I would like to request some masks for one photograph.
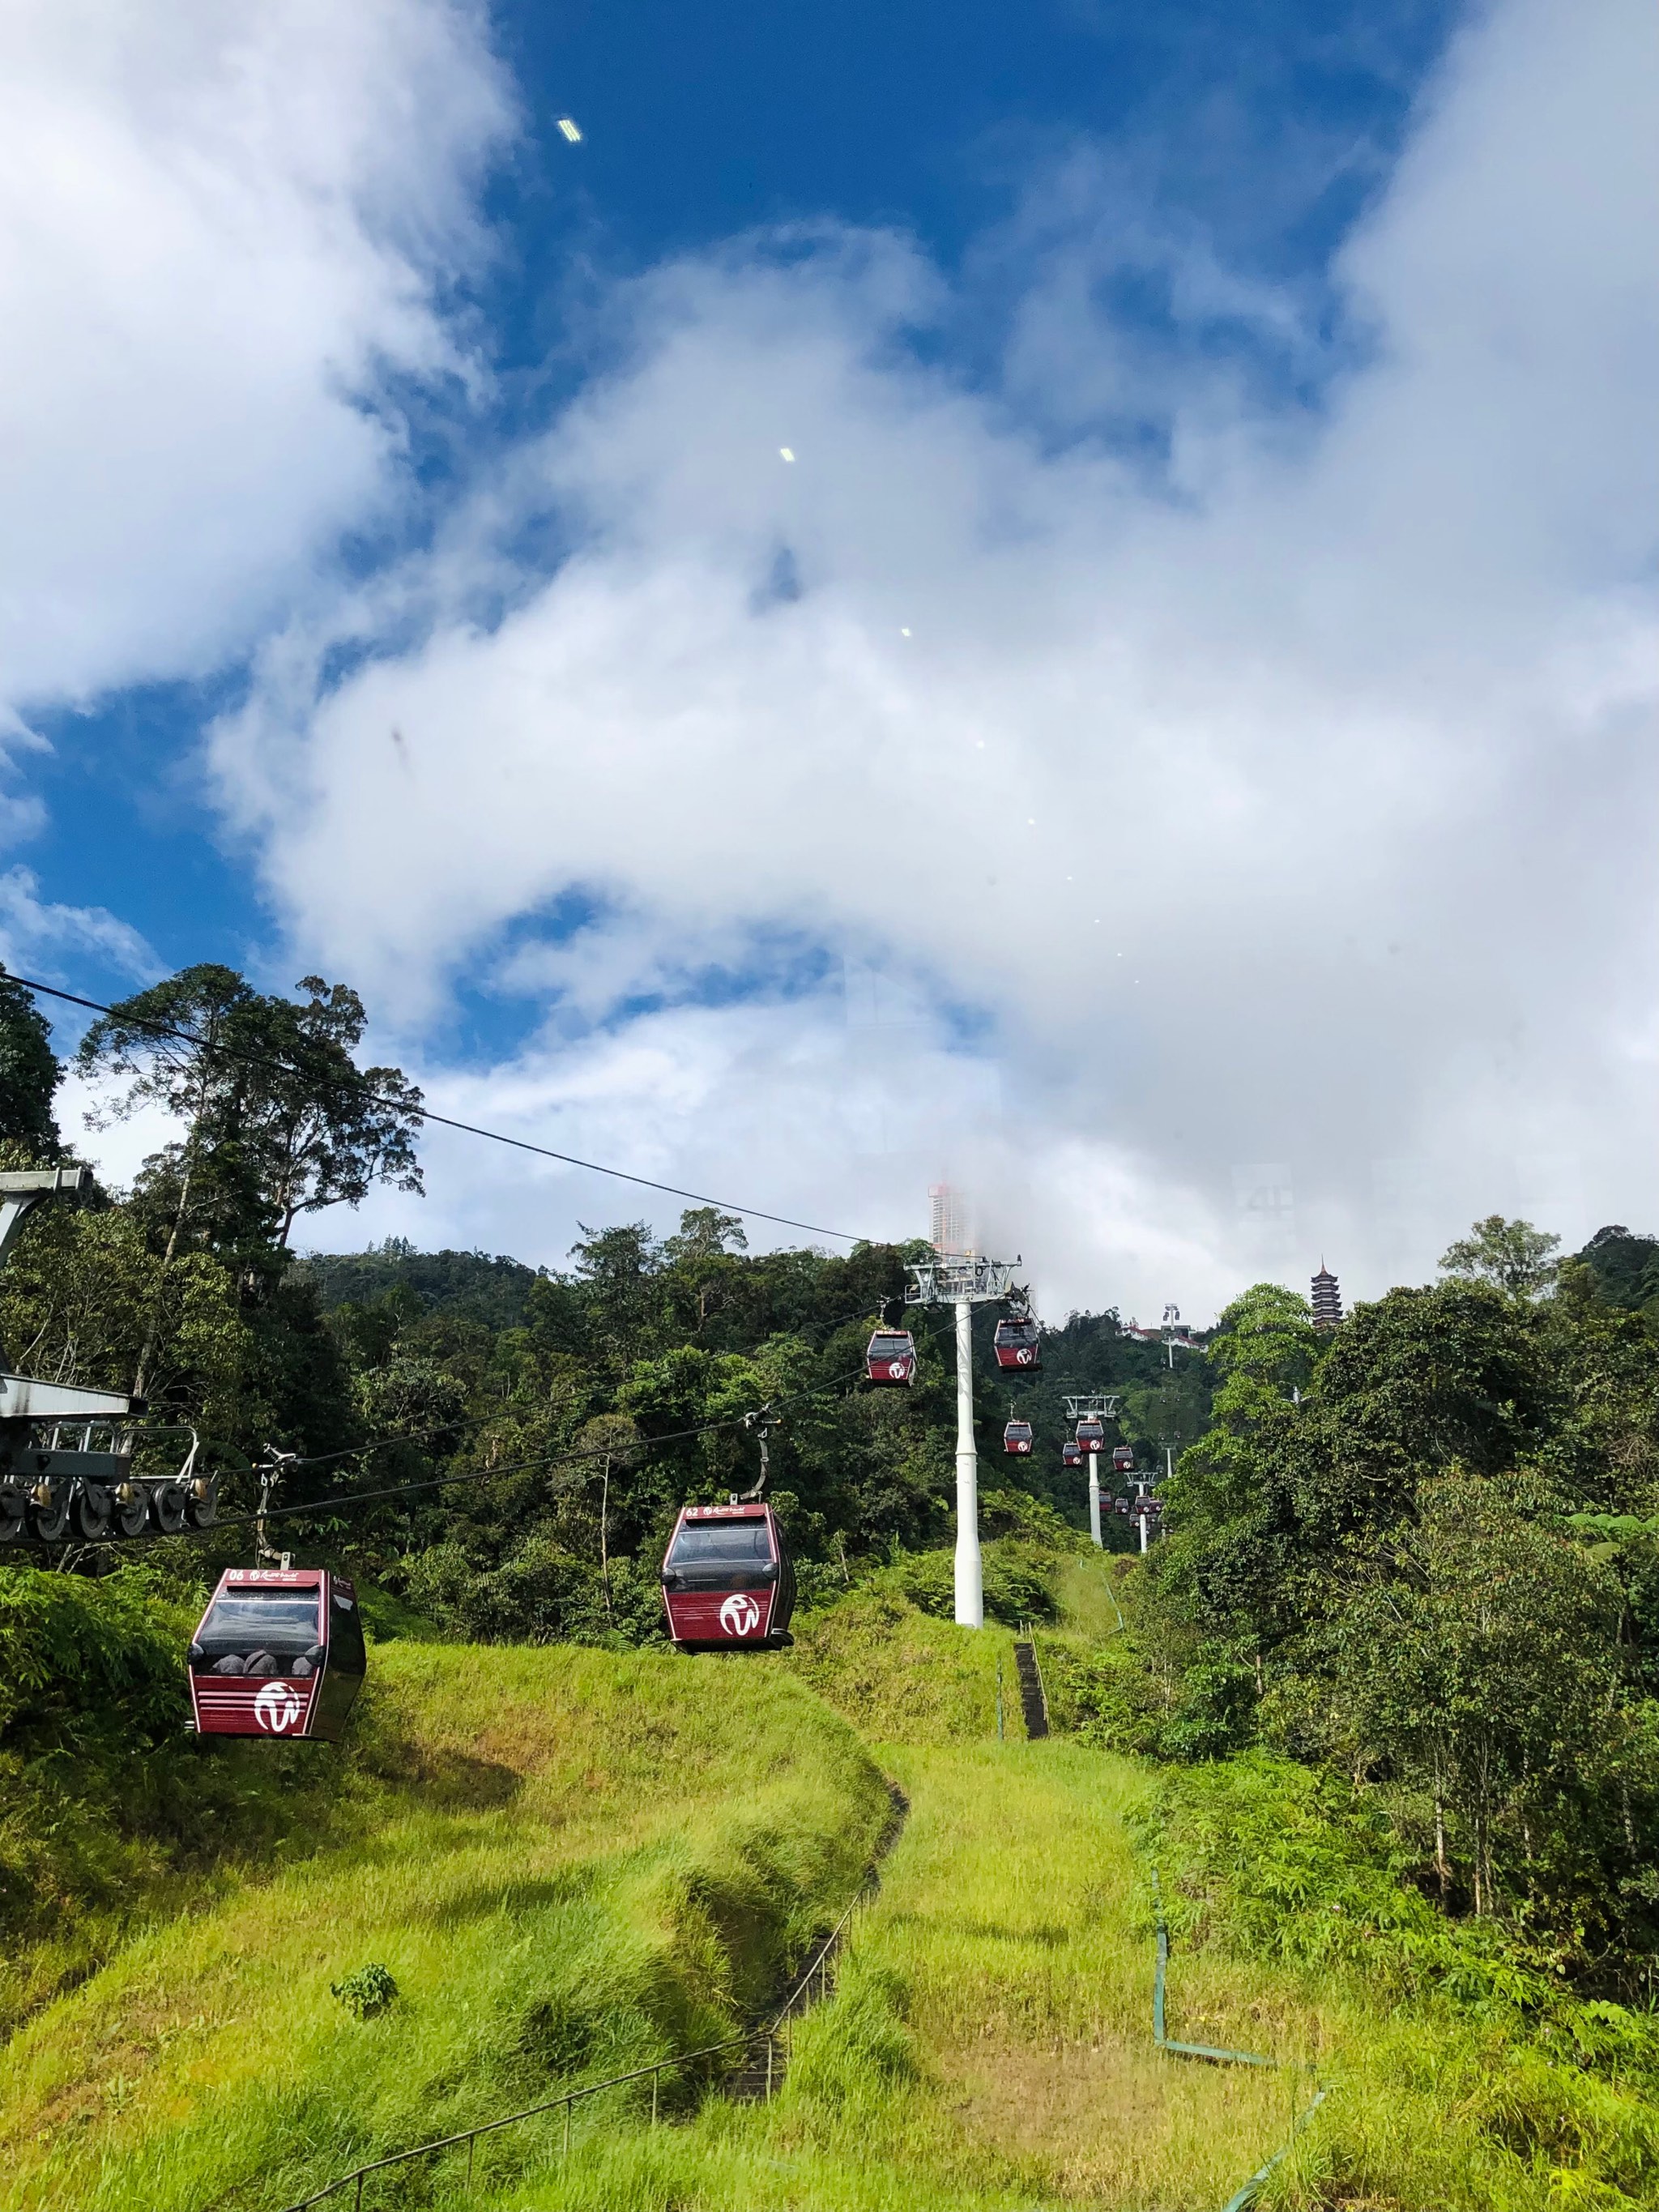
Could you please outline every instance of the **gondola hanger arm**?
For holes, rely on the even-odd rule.
[[[752,1503],[760,1501],[766,1488],[769,1474],[769,1439],[772,1430],[778,1423],[778,1417],[770,1404],[748,1413],[742,1418],[744,1430],[755,1433],[759,1446],[760,1472],[758,1479],[752,1489],[740,1495],[732,1493],[732,1503]]]

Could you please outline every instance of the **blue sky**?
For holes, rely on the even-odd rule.
[[[907,1232],[927,1182],[948,1173],[1079,1302],[1191,1304],[1334,1238],[1363,1281],[1416,1263],[1474,1211],[1527,1204],[1577,1234],[1638,1160],[1650,1061],[1645,969],[1584,999],[1580,954],[1608,927],[1645,944],[1646,909],[1601,887],[1570,930],[1546,926],[1519,886],[1637,832],[1652,537],[1630,449],[1654,347],[1640,242],[1640,90],[1655,63],[1640,8],[1601,0],[1571,43],[1542,4],[1346,6],[559,7],[381,0],[350,21],[287,0],[239,45],[215,9],[103,3],[79,33],[40,0],[15,20],[0,221],[17,246],[0,400],[15,459],[0,588],[0,708],[12,714],[5,957],[95,994],[195,958],[225,958],[277,985],[316,964],[365,990],[385,1048],[473,1115],[787,1211]],[[447,1158],[427,1207],[380,1201],[339,1231],[536,1246],[630,1202]],[[876,970],[903,1018],[859,1023],[842,975]],[[1610,1097],[1631,1149],[1588,1141]]]
[[[501,9],[496,36],[526,100],[532,134],[500,202],[521,268],[546,255],[543,290],[557,287],[562,255],[587,232],[604,258],[641,266],[761,225],[818,219],[905,228],[944,264],[958,266],[979,234],[1003,217],[1033,166],[1056,146],[1081,138],[1132,147],[1162,197],[1224,231],[1231,244],[1277,269],[1316,267],[1389,160],[1413,93],[1435,61],[1456,11],[1442,4],[1383,8],[1299,3],[1243,10],[1217,0],[1163,7],[1041,4],[1017,10],[984,0],[957,6],[793,5],[750,11],[662,3],[652,7]],[[568,153],[551,125],[561,113],[578,114],[588,133],[578,210],[562,210]]]

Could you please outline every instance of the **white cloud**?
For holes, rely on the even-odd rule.
[[[64,963],[88,956],[131,975],[136,982],[153,980],[162,966],[140,934],[105,908],[70,905],[40,899],[39,882],[27,868],[15,866],[0,874],[0,963],[16,973],[36,974],[49,981],[61,977]],[[42,1011],[54,1013],[50,1004]]]
[[[428,380],[471,373],[434,302],[434,285],[480,245],[471,204],[479,165],[507,123],[506,93],[468,0],[274,0],[229,10],[215,0],[14,0],[0,23],[0,695],[11,701],[83,696],[112,684],[202,672],[240,648],[348,528],[372,527],[389,507],[401,436],[396,416],[377,404],[388,378]]]
[[[1156,1188],[1136,1163],[1111,1148],[1069,1139],[1030,1158],[1003,1110],[993,1068],[951,1048],[931,1022],[875,1028],[846,1021],[839,992],[788,1005],[666,1009],[572,1046],[535,1045],[505,1066],[465,1073],[441,1069],[428,1079],[428,1103],[443,1114],[724,1201],[757,1203],[805,1225],[799,1231],[750,1218],[750,1244],[816,1243],[834,1252],[848,1249],[831,1234],[925,1236],[927,1184],[946,1172],[971,1192],[980,1237],[1012,1259],[1034,1214],[1052,1226],[1033,1269],[1038,1298],[1056,1318],[1070,1305],[1122,1302],[1155,1313],[1177,1276],[1195,1304],[1222,1300],[1234,1279],[1216,1255],[1220,1224],[1200,1196]],[[424,1200],[381,1190],[352,1216],[338,1211],[308,1222],[301,1241],[312,1249],[350,1249],[398,1234],[428,1248],[447,1244],[510,1252],[532,1263],[561,1267],[580,1224],[640,1218],[666,1231],[696,1197],[677,1197],[433,1127],[422,1144],[430,1194]]]
[[[1574,1238],[1649,1188],[1656,964],[1650,850],[1656,816],[1652,394],[1659,372],[1650,233],[1655,37],[1641,0],[1574,11],[1517,0],[1474,21],[1433,87],[1397,173],[1338,267],[1354,317],[1350,352],[1321,410],[1287,423],[1187,375],[1168,393],[1170,479],[1152,485],[1101,445],[1042,446],[1003,394],[964,391],[908,343],[945,304],[938,276],[902,241],[826,234],[677,265],[630,291],[626,358],[486,489],[441,549],[353,608],[360,635],[423,609],[426,635],[325,691],[313,682],[330,632],[296,627],[272,650],[248,711],[218,732],[215,763],[232,814],[266,841],[266,874],[302,957],[335,964],[415,1026],[437,1006],[444,980],[573,885],[600,902],[596,927],[537,958],[590,1010],[779,929],[889,967],[937,1003],[980,1009],[1004,1065],[1002,1133],[976,1157],[988,1208],[1020,1237],[1055,1300],[1200,1303],[1255,1262],[1232,1203],[1233,1170],[1269,1161],[1291,1170],[1299,1272],[1321,1251],[1364,1288],[1396,1264],[1401,1210],[1378,1219],[1376,1163],[1406,1160],[1443,1207],[1402,1262],[1419,1270],[1495,1189],[1543,1188],[1529,1162],[1584,1160],[1547,1181]],[[915,1228],[926,1175],[830,1139],[802,1103],[801,1038],[830,1019],[781,1006],[659,1017],[569,1064],[612,1071],[592,1149],[610,1158],[645,1113],[669,1179]],[[1133,343],[1067,296],[1053,250],[1041,310],[1017,319],[1017,380],[1028,398],[1050,331],[1066,417],[1090,346]],[[535,509],[556,510],[579,549],[550,580],[514,572],[499,548]],[[1243,291],[1232,303],[1265,329],[1295,315]],[[902,1104],[917,1055],[898,1053],[879,1081]],[[483,1091],[542,1079],[541,1046]],[[511,611],[491,627],[475,610],[506,578]],[[1231,297],[1207,265],[1191,280],[1200,302]],[[575,1109],[544,1091],[536,1109],[564,1130]]]

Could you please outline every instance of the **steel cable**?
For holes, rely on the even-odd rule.
[[[374,1091],[361,1081],[355,1085],[336,1078],[329,1087],[351,1091],[366,1103],[387,1107],[431,1124],[467,1133],[528,1153],[752,1219],[763,1220],[854,1244],[884,1242],[701,1194],[443,1115],[432,1109]],[[244,1065],[298,1073],[291,1062],[270,1056],[239,1050],[171,1024],[123,1013],[108,1005],[0,967],[0,973],[26,988],[116,1019],[155,1036],[170,1038]]]
[[[647,1452],[659,1445],[684,1442],[742,1425],[759,1408],[751,1408],[684,1429],[622,1444],[600,1445],[556,1453],[543,1453],[493,1468],[465,1470],[372,1491],[356,1491],[323,1499],[291,1503],[216,1518],[206,1527],[168,1532],[149,1528],[131,1538],[106,1537],[87,1540],[82,1549],[109,1546],[124,1552],[140,1543],[210,1538],[224,1529],[252,1526],[258,1522],[322,1513],[466,1484],[485,1482],[539,1468],[550,1468],[607,1456],[614,1460],[630,1451]],[[864,1370],[862,1364],[836,1376],[768,1402],[777,1407],[841,1392]],[[943,1334],[944,1323],[916,1332],[927,1337]],[[392,1437],[386,1443],[407,1440]]]

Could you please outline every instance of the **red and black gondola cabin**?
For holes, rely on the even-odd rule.
[[[1067,1439],[1062,1443],[1062,1466],[1067,1468],[1074,1468],[1081,1465],[1084,1456],[1082,1449],[1074,1440]]]
[[[195,1728],[200,1734],[338,1740],[367,1672],[365,1643],[354,1583],[324,1569],[231,1569],[223,1574],[189,1648],[188,1664]]]
[[[1112,1449],[1112,1463],[1114,1470],[1120,1474],[1133,1472],[1135,1463],[1133,1449],[1125,1443],[1120,1443]]]
[[[1076,1431],[1076,1441],[1081,1451],[1086,1454],[1098,1454],[1104,1449],[1104,1427],[1101,1419],[1085,1417],[1078,1421]]]
[[[795,1597],[795,1574],[783,1532],[769,1504],[745,1500],[728,1504],[685,1507],[681,1512],[660,1570],[663,1598],[671,1638],[683,1652],[776,1649],[789,1643],[788,1627]]]
[[[872,1335],[866,1348],[866,1358],[867,1380],[872,1386],[909,1388],[913,1383],[916,1368],[916,1352],[914,1337],[909,1331],[880,1328]]]
[[[1036,1321],[1028,1315],[998,1321],[994,1333],[993,1348],[1000,1370],[1023,1372],[1041,1371],[1041,1336]]]
[[[1004,1451],[1010,1455],[1030,1455],[1033,1449],[1034,1434],[1031,1423],[1012,1419],[1004,1429]]]

